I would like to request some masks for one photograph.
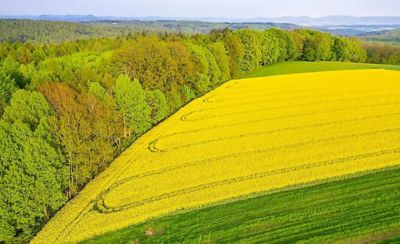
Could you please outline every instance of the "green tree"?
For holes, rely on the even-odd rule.
[[[89,93],[93,94],[95,96],[100,100],[103,100],[105,98],[106,94],[106,89],[98,82],[91,82],[89,86]]]
[[[332,54],[333,40],[329,34],[315,31],[303,30],[301,33],[305,36],[304,47],[302,59],[308,61],[328,61],[334,58]]]
[[[167,45],[164,41],[161,41],[154,37],[143,37],[136,40],[117,52],[113,55],[112,62],[116,70],[120,73],[127,75],[132,79],[136,79],[140,80],[145,88],[150,89],[160,89],[165,90],[173,80],[173,73],[171,73],[175,68],[175,62],[174,62]]]
[[[17,89],[15,81],[8,75],[5,75],[4,73],[0,71],[0,116],[2,115],[4,110],[8,103],[11,98],[12,95],[16,90]]]
[[[117,107],[117,109],[123,114],[124,134],[126,137],[130,137],[132,133],[139,135],[145,131],[150,128],[150,119],[151,109],[146,102],[145,92],[141,85],[137,79],[131,81],[130,77],[125,75],[121,75],[117,78],[114,90]]]
[[[19,88],[23,88],[27,85],[28,81],[26,80],[25,79],[20,71],[20,69],[21,65],[18,62],[11,58],[7,57],[4,61],[3,59],[2,65],[0,68],[1,71],[4,72],[5,75],[9,75],[11,79],[13,79],[16,83],[16,84]]]
[[[223,42],[219,41],[218,42],[212,43],[207,46],[213,55],[218,65],[220,72],[221,72],[219,81],[226,81],[230,79],[229,56],[228,58],[227,51]]]
[[[253,70],[258,67],[261,62],[261,41],[260,37],[257,33],[256,31],[248,30],[240,30],[234,33],[238,35],[242,42],[244,46],[244,56],[242,60],[240,62],[240,68],[242,72],[246,73]]]
[[[192,59],[195,63],[193,73],[188,82],[189,87],[195,91],[197,95],[201,94],[206,91],[210,84],[215,66],[210,68],[210,62],[206,57],[211,58],[207,49],[191,42],[187,42],[187,45],[192,55]],[[214,64],[216,64],[214,58]]]
[[[69,172],[68,197],[72,197],[91,179],[106,168],[115,155],[113,144],[118,136],[119,123],[114,120],[115,117],[111,106],[98,100],[95,96],[85,92],[79,93],[68,86],[64,84],[54,83],[48,83],[40,87],[40,88],[54,109],[57,116],[52,116],[50,121],[51,127],[54,132],[56,139],[56,143],[61,146],[67,161]]]
[[[273,64],[279,62],[281,54],[280,51],[279,41],[277,36],[271,31],[273,30],[267,30],[261,33],[261,43],[260,47],[261,53],[261,59],[260,61],[261,65],[266,65]]]
[[[7,241],[11,240],[21,242],[27,241],[43,223],[47,221],[55,211],[65,203],[67,199],[64,193],[67,185],[67,172],[64,158],[59,147],[55,144],[48,121],[51,115],[49,105],[40,93],[19,90],[12,96],[10,105],[5,109],[4,120],[0,121],[0,189],[0,209],[1,217],[0,224],[4,230],[0,232],[0,241]]]
[[[229,30],[224,30],[223,35],[223,41],[227,50],[228,55],[230,60],[230,71],[231,77],[237,77],[241,75],[242,71],[240,67],[241,62],[244,58],[245,54],[245,47],[240,38],[231,31]]]
[[[40,123],[41,118],[45,117],[50,116],[52,110],[45,98],[41,93],[35,91],[31,92],[24,90],[17,90],[12,97],[10,101],[10,105],[4,110],[3,119],[8,122],[19,120],[30,125],[30,126],[35,127]]]
[[[169,114],[170,110],[165,95],[161,91],[157,89],[158,90],[146,90],[146,101],[150,108],[151,108],[151,112],[150,117],[152,124],[156,124],[157,123],[163,119]]]
[[[343,61],[352,62],[364,62],[366,58],[366,52],[363,47],[360,41],[353,39],[347,38],[337,37],[334,39],[334,43],[332,49],[334,57],[335,60],[345,62]]]

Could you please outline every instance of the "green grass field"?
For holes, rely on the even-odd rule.
[[[129,243],[133,241],[159,243],[180,243],[184,242],[193,243],[213,242],[228,243],[239,240],[245,242],[259,242],[268,243],[272,242],[291,243],[302,240],[313,242],[320,242],[326,240],[351,240],[356,241],[389,239],[394,240],[400,235],[400,168],[387,171],[374,173],[368,175],[297,189],[290,190],[254,198],[161,218],[138,225],[133,226],[95,238],[83,243]]]
[[[324,183],[306,187],[300,185],[294,189],[281,189],[274,193],[270,193],[245,200],[240,200],[219,205],[163,217],[148,221],[139,225],[135,225],[88,240],[82,243],[137,243],[191,243],[229,243],[239,241],[245,243],[290,243],[300,241],[316,243],[326,241],[353,241],[362,243],[373,241],[400,242],[400,169],[392,169],[386,171],[376,172],[361,176]],[[290,62],[269,66],[252,73],[245,77],[254,77],[322,71],[362,69],[389,69],[400,70],[400,66],[360,64],[327,62]]]
[[[245,77],[249,78],[287,74],[315,72],[325,71],[344,70],[369,69],[381,69],[400,70],[400,66],[396,65],[389,65],[369,64],[357,63],[335,62],[300,62],[286,62],[264,67],[264,68],[257,70],[246,75]]]

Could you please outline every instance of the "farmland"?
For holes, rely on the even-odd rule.
[[[375,69],[400,70],[400,65],[392,65],[370,64],[362,63],[340,62],[324,61],[316,62],[312,62],[296,61],[294,62],[288,62],[280,63],[265,67],[259,69],[248,74],[246,74],[245,78],[253,78],[269,76],[287,74],[305,73],[326,71],[345,70]]]
[[[184,242],[197,243],[204,243],[217,241],[224,243],[240,240],[247,243],[260,242],[277,242],[292,243],[298,241],[316,242],[345,240],[349,241],[378,240],[382,239],[396,241],[396,236],[400,235],[400,169],[393,169],[363,176],[297,189],[289,189],[289,190],[203,209],[157,219],[133,226],[87,241],[83,243],[127,243],[137,240],[141,243],[151,242],[156,243],[180,243]],[[153,230],[153,235],[146,234],[149,230]]]
[[[204,206],[236,198],[302,184],[399,165],[400,149],[398,143],[400,136],[398,124],[400,113],[399,72],[386,70],[353,70],[324,72],[235,80],[230,81],[202,97],[193,101],[140,138],[127,150],[111,164],[109,168],[93,181],[46,225],[33,241],[68,242],[78,241],[181,210]]]

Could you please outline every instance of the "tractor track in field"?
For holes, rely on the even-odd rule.
[[[197,110],[192,111],[185,114],[181,116],[180,120],[186,122],[199,121],[203,121],[207,119],[211,119],[225,117],[229,117],[234,115],[247,114],[251,114],[259,112],[271,111],[276,110],[297,107],[301,107],[299,108],[306,107],[311,105],[320,104],[327,104],[337,102],[342,102],[356,100],[379,98],[394,96],[399,96],[399,93],[387,93],[389,94],[373,96],[375,95],[356,97],[335,99],[323,101],[316,101],[304,103],[296,104],[283,105],[271,107],[265,107],[258,109],[253,109],[238,111],[227,113],[222,113],[214,114],[204,117],[197,118],[191,119],[189,118],[194,114],[204,112],[208,112],[214,110],[222,110],[228,108],[235,108],[238,106],[229,106],[213,108],[208,108]],[[298,101],[297,98],[309,98],[309,96],[302,96],[293,99],[294,101]],[[288,99],[283,101],[291,101],[292,99]],[[366,92],[361,92],[358,94],[365,93]],[[353,92],[349,94],[354,94]]]
[[[134,202],[116,207],[107,206],[104,199],[108,193],[116,187],[133,179],[134,178],[124,179],[112,186],[100,196],[99,200],[94,204],[98,206],[94,210],[103,209],[99,212],[104,214],[122,211],[140,206],[146,204],[157,201],[199,191],[224,185],[234,184],[240,182],[263,178],[274,175],[279,175],[296,171],[317,168],[323,166],[346,163],[347,162],[393,154],[400,154],[400,148],[395,148],[393,149],[383,150],[362,154],[355,155],[333,159],[299,165],[282,169],[264,171],[259,173],[251,174],[218,181],[199,185],[193,187],[185,188],[179,190],[158,195]]]
[[[92,195],[88,196],[91,200],[80,207],[76,214],[56,236],[56,241],[60,242],[67,239],[76,229],[86,217],[90,218],[91,214],[106,215],[132,209],[166,199],[177,199],[181,196],[227,185],[231,187],[242,182],[260,182],[271,178],[289,175],[296,171],[314,170],[319,168],[345,164],[354,165],[360,160],[375,159],[389,156],[388,164],[397,163],[400,153],[399,145],[368,146],[368,150],[356,152],[345,150],[339,154],[330,154],[322,158],[302,159],[295,164],[284,167],[276,167],[268,170],[261,168],[253,172],[236,172],[209,180],[157,191],[142,198],[136,199],[128,195],[125,202],[108,203],[107,198],[112,200],[113,194],[117,194],[139,182],[166,174],[175,173],[181,170],[198,170],[209,164],[226,160],[240,160],[253,155],[262,155],[273,162],[276,152],[282,152],[304,148],[330,145],[336,141],[355,139],[361,139],[367,141],[372,138],[380,139],[387,134],[391,140],[400,136],[400,128],[391,123],[382,123],[382,127],[360,129],[347,134],[342,131],[336,134],[323,137],[297,139],[276,145],[259,145],[235,151],[220,151],[216,154],[204,155],[191,159],[180,159],[158,168],[124,174],[132,163],[142,160],[146,153],[154,155],[176,155],[167,153],[179,150],[191,149],[215,143],[232,141],[261,136],[274,134],[278,137],[283,133],[318,128],[326,128],[373,120],[380,122],[399,117],[400,93],[392,89],[394,82],[388,79],[389,85],[383,88],[379,85],[384,79],[378,81],[367,81],[360,89],[359,82],[352,81],[343,85],[330,84],[315,88],[314,84],[292,89],[289,83],[280,84],[272,90],[254,90],[244,86],[239,79],[228,84],[217,94],[209,94],[200,101],[198,109],[181,112],[176,118],[177,123],[187,124],[188,129],[179,131],[161,129],[155,136],[143,140],[134,151],[137,155],[131,158],[128,153],[121,156],[128,159],[120,162],[119,166]],[[335,113],[346,112],[350,114],[358,110],[362,110],[355,116],[340,119]],[[211,136],[214,132],[235,127],[232,134]],[[386,113],[375,111],[370,113],[368,109],[386,107]],[[260,122],[260,128],[253,128],[246,130],[246,125],[256,124]],[[292,121],[300,120],[305,117],[308,123],[291,124]],[[275,121],[273,127],[262,126],[262,122]],[[230,97],[238,98],[242,103],[228,102]],[[290,121],[290,126],[281,125],[280,121]],[[167,139],[178,137],[171,146]],[[220,119],[223,124],[213,123],[214,119]],[[324,91],[320,97],[313,95],[322,90]],[[156,163],[156,159],[150,158],[147,163]],[[179,137],[195,138],[188,141]],[[193,135],[200,132],[198,139]],[[151,186],[143,185],[142,190]],[[239,126],[244,129],[236,131]],[[269,111],[279,111],[268,114]],[[239,121],[236,116],[242,116]],[[306,76],[305,81],[311,79]]]
[[[171,166],[152,171],[147,172],[122,179],[116,182],[100,194],[99,199],[95,204],[99,206],[95,209],[107,209],[107,207],[104,203],[105,196],[118,187],[133,180],[169,173],[173,171],[181,170],[185,168],[194,167],[215,162],[218,161],[242,157],[248,155],[267,153],[296,148],[304,146],[312,145],[346,139],[347,138],[359,138],[363,137],[389,133],[396,133],[400,132],[400,128],[390,128],[382,130],[371,131],[360,133],[356,133],[326,138],[322,138],[290,144],[287,144],[243,152],[225,155],[212,158],[203,159]],[[309,167],[302,168],[306,165],[304,165],[293,167],[297,170],[302,169],[308,169]],[[317,164],[313,167],[325,166],[325,162],[321,164]],[[142,204],[134,204],[130,207],[136,207],[142,205]],[[203,189],[195,188],[194,191],[198,191]],[[186,189],[179,190],[186,193]],[[286,168],[282,172],[288,172]],[[158,196],[158,200],[164,199]],[[279,169],[275,172],[281,172]],[[328,160],[330,162],[336,160]],[[400,152],[396,151],[397,155]],[[153,199],[148,201],[153,202]],[[267,173],[264,177],[269,175]],[[211,187],[205,187],[210,189]]]
[[[160,140],[171,137],[178,135],[168,135],[162,136],[153,141],[149,143],[148,150],[152,152],[166,152],[188,148],[217,142],[234,140],[248,137],[264,135],[279,133],[290,131],[295,131],[304,129],[324,127],[333,125],[337,125],[362,121],[392,117],[400,116],[400,112],[396,113],[382,114],[377,115],[367,116],[358,118],[341,120],[319,123],[312,124],[308,125],[287,127],[258,132],[242,133],[238,135],[234,135],[225,137],[213,138],[206,140],[186,144],[182,144],[178,146],[172,147],[168,149],[158,147],[157,144]]]

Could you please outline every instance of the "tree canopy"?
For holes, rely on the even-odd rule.
[[[72,198],[92,179],[105,169],[119,153],[143,133],[178,109],[184,104],[226,81],[238,77],[266,65],[292,60],[319,61],[323,60],[361,62],[400,63],[400,52],[398,47],[380,44],[364,44],[356,39],[333,36],[326,33],[307,30],[296,30],[290,31],[275,29],[258,31],[221,29],[212,31],[208,34],[189,35],[165,33],[155,33],[131,34],[114,38],[97,38],[64,42],[57,44],[6,42],[0,43],[0,185],[0,241],[26,242],[67,200]]]

